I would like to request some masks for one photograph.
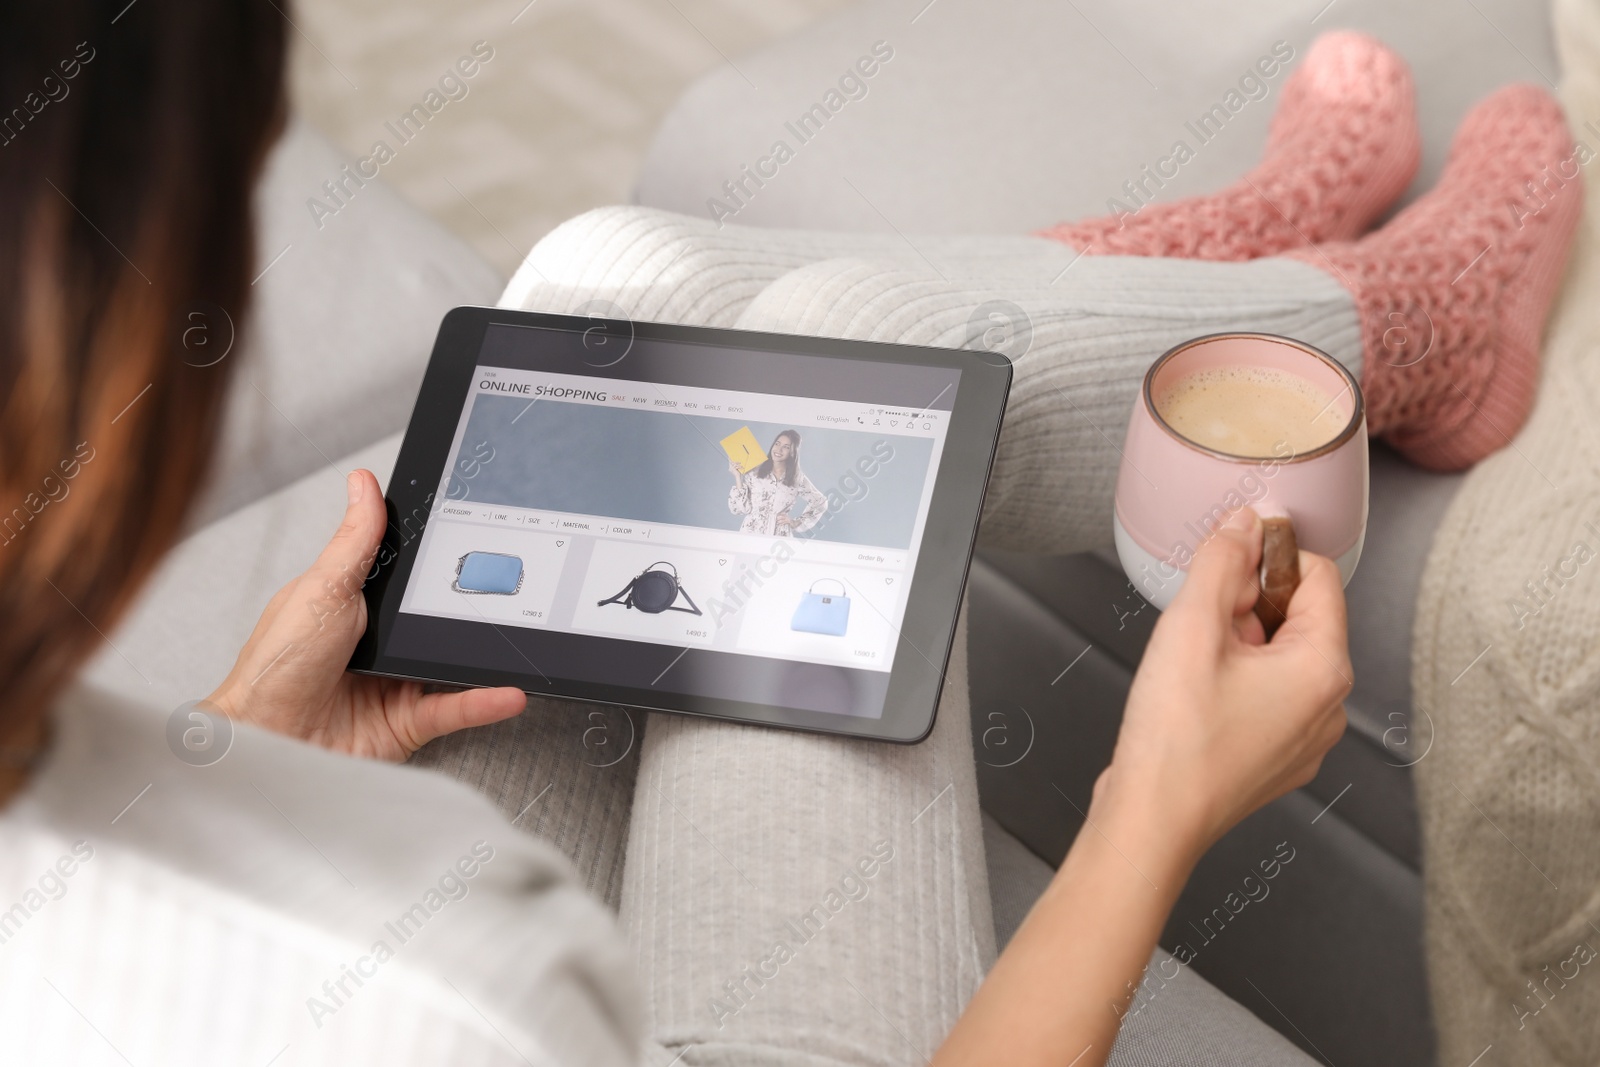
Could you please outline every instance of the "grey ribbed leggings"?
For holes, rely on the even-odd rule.
[[[553,842],[571,857],[591,890],[614,906],[634,947],[654,1039],[687,1064],[896,1064],[926,1061],[952,1025],[994,958],[994,941],[970,736],[964,611],[937,722],[924,744],[899,747],[538,699],[516,720],[439,739],[414,757],[486,792],[521,827]],[[1317,345],[1360,375],[1360,329],[1351,299],[1335,280],[1308,265],[1279,259],[1236,264],[1078,255],[1043,239],[817,234],[723,226],[637,207],[594,211],[557,228],[535,248],[500,302],[517,308],[957,347],[984,333],[1014,360],[1016,376],[981,531],[986,545],[1060,554],[1107,544],[1120,444],[1139,381],[1151,360],[1181,339],[1232,328],[1284,333]]]

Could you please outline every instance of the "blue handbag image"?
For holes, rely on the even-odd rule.
[[[791,630],[830,636],[844,636],[848,627],[850,608],[850,600],[845,593],[844,583],[838,579],[824,578],[814,582],[797,607],[791,621]],[[824,582],[831,582],[838,585],[840,590],[838,594],[817,593],[814,586]]]
[[[473,550],[460,558],[452,585],[453,590],[460,593],[500,595],[514,595],[521,589],[524,577],[523,562],[519,556]]]

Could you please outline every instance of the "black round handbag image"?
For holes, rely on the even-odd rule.
[[[680,584],[675,566],[665,561],[658,561],[631,580],[618,594],[598,602],[599,606],[618,603],[648,614],[659,614],[669,610],[702,615],[701,611]],[[680,596],[689,606],[677,606],[676,602]],[[656,568],[666,567],[670,571]]]

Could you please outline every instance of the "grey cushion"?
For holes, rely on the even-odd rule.
[[[494,303],[504,280],[470,248],[375,180],[354,191],[345,207],[317,223],[307,204],[312,197],[328,198],[320,186],[338,175],[345,158],[303,122],[293,121],[271,155],[257,191],[258,251],[253,316],[228,359],[239,360],[216,463],[209,486],[189,519],[193,529],[405,426],[443,313],[457,305]]]
[[[1551,85],[1558,75],[1545,4],[1528,0],[1339,0],[1285,5],[1277,0],[1075,0],[872,0],[699,80],[662,123],[637,188],[640,203],[705,217],[708,201],[784,139],[794,154],[731,221],[756,225],[917,232],[1024,232],[1066,219],[1105,213],[1107,201],[1185,138],[1196,154],[1155,197],[1169,200],[1231,183],[1258,159],[1284,74],[1269,81],[1270,95],[1245,105],[1215,137],[1202,145],[1184,126],[1216,103],[1280,39],[1300,54],[1325,29],[1348,26],[1375,34],[1406,56],[1416,75],[1425,160],[1413,193],[1432,185],[1457,122],[1473,101],[1514,79]],[[786,126],[821,101],[851,64],[882,39],[895,53],[866,83],[866,97],[848,102],[804,145]]]

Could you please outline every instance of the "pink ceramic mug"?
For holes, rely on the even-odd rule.
[[[1129,423],[1115,495],[1114,536],[1120,561],[1135,590],[1161,610],[1167,607],[1181,585],[1194,552],[1232,511],[1247,504],[1264,514],[1288,514],[1301,548],[1334,559],[1346,585],[1353,574],[1364,542],[1368,502],[1368,453],[1363,401],[1358,382],[1342,365],[1313,347],[1284,337],[1253,333],[1229,333],[1199,337],[1167,351],[1147,371]],[[1340,431],[1324,445],[1296,454],[1283,442],[1271,457],[1246,457],[1218,451],[1182,437],[1161,416],[1154,401],[1176,380],[1202,370],[1240,366],[1268,368],[1305,378],[1331,398],[1332,410],[1342,416]]]

